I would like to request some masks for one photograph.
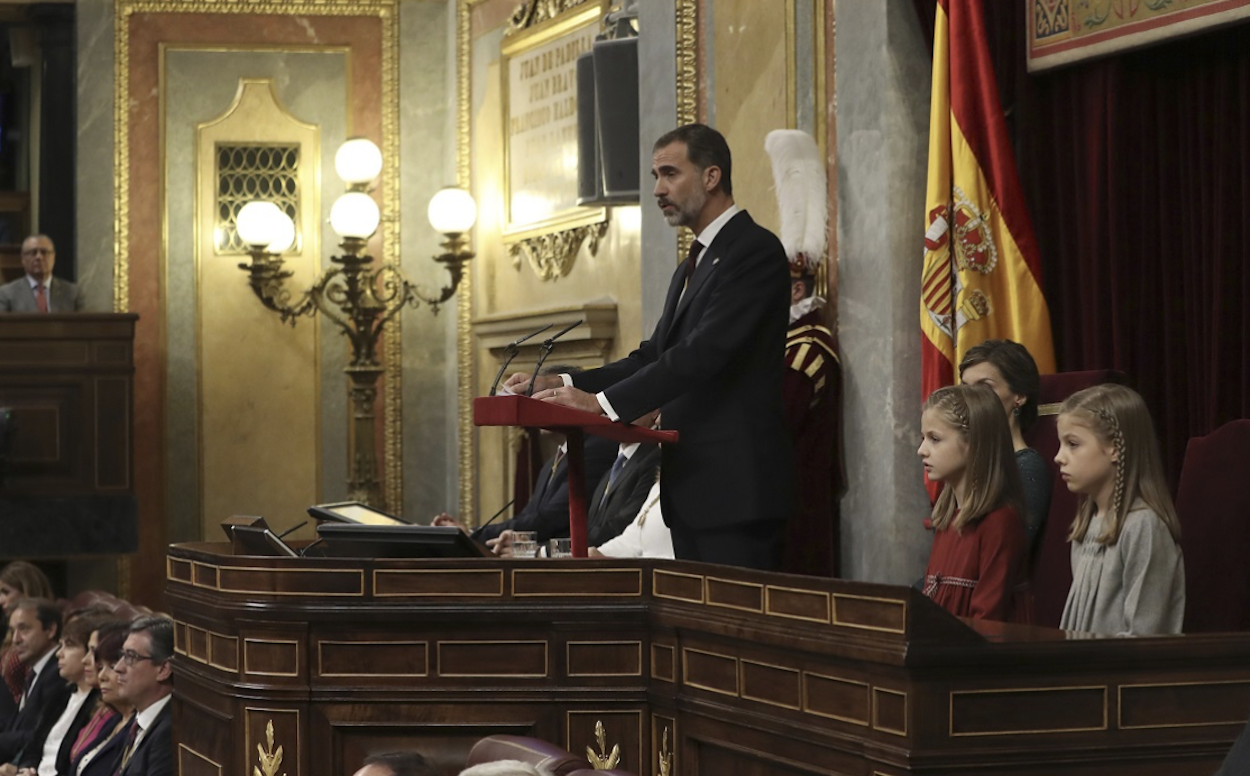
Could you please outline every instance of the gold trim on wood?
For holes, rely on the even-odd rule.
[[[735,697],[741,697],[740,677],[740,670],[739,659],[732,655],[727,655],[699,649],[683,647],[681,652],[682,658],[682,677],[684,685],[723,695]],[[734,677],[735,687],[733,691],[701,684],[690,680],[689,675],[689,663],[688,656],[693,653],[730,661],[734,664]]]
[[[830,594],[823,592],[772,585],[767,585],[765,592],[765,615],[790,619],[828,624],[831,622],[831,611]],[[808,617],[774,610],[772,603],[772,595],[774,591],[808,596],[823,599],[825,614],[823,618]]]
[[[550,647],[548,642],[544,640],[442,640],[437,643],[438,669],[437,675],[441,677],[468,678],[486,678],[497,679],[501,677],[522,678],[545,678],[551,675],[550,664]],[[544,652],[544,673],[505,673],[497,672],[486,674],[454,673],[445,672],[442,667],[443,663],[442,650],[445,645],[542,645]]]
[[[670,776],[674,773],[673,769],[674,755],[673,750],[669,748],[669,727],[665,725],[662,736],[662,742],[659,750],[657,753],[657,767],[659,776]]]
[[[178,743],[179,752],[179,773],[185,773],[188,771],[183,766],[182,753],[184,751],[201,760],[208,763],[217,770],[218,774],[223,773],[223,766],[205,755],[180,742]]]
[[[587,759],[595,770],[606,770],[613,769],[620,763],[620,744],[614,744],[610,752],[607,750],[606,733],[602,720],[596,720],[595,729],[595,741],[598,747],[597,751],[590,746],[586,748]],[[571,738],[571,734],[567,730],[572,713],[599,713],[597,712],[572,712],[566,719],[566,738]],[[639,733],[641,733],[641,712],[635,712],[638,717],[638,723]]]
[[[651,663],[650,678],[675,684],[678,680],[677,662],[676,655],[677,653],[675,645],[663,644],[659,644],[651,642]],[[665,650],[668,654],[668,659],[667,661],[670,672],[669,677],[661,676],[656,673],[656,666],[662,662],[657,659],[657,650]]]
[[[248,675],[259,676],[292,677],[299,677],[299,642],[294,640],[274,639],[243,638],[243,673]],[[289,645],[294,648],[295,668],[293,672],[272,672],[252,670],[249,666],[249,654],[248,644],[279,645]]]
[[[568,568],[566,564],[558,564],[556,568],[532,569],[512,569],[512,598],[544,597],[553,598],[576,597],[638,597],[642,595],[642,569],[612,568]],[[636,583],[635,590],[630,592],[614,592],[599,590],[566,590],[559,592],[518,592],[518,579],[527,576],[567,575],[602,574],[614,574],[627,575],[633,573]]]
[[[1058,415],[1063,402],[1051,402],[1053,403],[1040,404],[1038,407],[1038,417]]]
[[[221,571],[234,572],[257,572],[263,574],[281,574],[285,573],[304,574],[339,574],[350,576],[354,573],[358,577],[357,592],[327,592],[320,590],[284,591],[250,588],[228,588],[221,585],[220,580],[216,587],[209,588],[225,593],[240,593],[258,595],[283,596],[348,597],[364,597],[364,569],[351,569],[279,568],[226,566],[221,568],[213,567],[219,571],[219,581]]]
[[[196,587],[220,591],[220,568],[212,565],[196,561],[191,561],[191,583],[193,587]],[[199,582],[199,572],[202,569],[211,572],[215,581],[212,585]]]
[[[907,604],[906,599],[895,599],[879,597],[853,595],[838,593],[832,593],[832,624],[843,627],[879,632],[892,633],[902,635],[906,634]],[[839,600],[856,601],[868,601],[894,605],[902,609],[900,618],[904,625],[898,628],[892,628],[866,625],[861,623],[840,620],[838,616],[838,604]]]
[[[709,576],[705,578],[704,585],[707,605],[713,607],[731,609],[759,614],[763,614],[764,585],[759,583],[742,582]],[[754,589],[759,595],[760,605],[753,607],[742,606],[735,604],[716,601],[712,599],[714,584],[721,584],[727,587],[734,587]]]
[[[504,34],[505,39],[524,31],[533,28],[557,18],[563,13],[587,2],[587,0],[523,0],[516,8],[509,20],[509,27]]]
[[[271,718],[266,725],[266,748],[257,747],[259,764],[255,771],[258,776],[277,776],[281,767],[283,759],[283,746],[278,746],[275,752],[273,723]]]
[[[568,641],[566,645],[566,676],[571,677],[609,677],[642,676],[642,641]],[[575,672],[567,668],[572,665],[572,653],[571,648],[575,646],[632,646],[637,646],[637,669],[631,672]]]
[[[475,396],[475,368],[472,338],[473,279],[476,272],[470,262],[465,268],[457,293],[457,328],[456,343],[457,365],[457,408],[459,503],[459,515],[476,515],[475,461],[477,438],[472,419],[472,401]],[[456,109],[456,164],[457,186],[469,191],[472,185],[470,161],[471,129],[471,36],[470,0],[459,0],[456,5],[456,70],[457,76]]]
[[[1039,687],[1025,688],[1002,688],[978,690],[951,691],[949,696],[948,721],[948,734],[951,738],[998,736],[1028,734],[1045,734],[1079,732],[1101,732],[1109,730],[1108,687],[1104,685],[1081,686]],[[1041,729],[1006,729],[981,732],[969,732],[955,733],[954,728],[954,705],[956,696],[998,695],[1006,694],[1073,691],[1082,690],[1101,690],[1103,694],[1102,710],[1103,714],[1103,724],[1097,727],[1061,727]],[[874,688],[875,693],[881,688]]]
[[[801,671],[794,668],[740,658],[738,662],[739,675],[738,679],[739,689],[739,696],[744,699],[769,705],[798,711],[802,711],[802,703],[804,690]],[[748,664],[794,675],[796,682],[796,696],[799,700],[799,704],[789,704],[747,694],[746,689],[746,677],[745,668]]]
[[[361,641],[320,640],[317,643],[318,651],[317,676],[324,678],[421,678],[429,676],[429,641],[389,640]],[[323,649],[326,644],[335,645],[360,646],[377,645],[398,645],[421,648],[424,653],[426,669],[423,673],[336,673],[326,672],[323,668],[324,657]]]
[[[653,572],[652,597],[691,603],[706,604],[707,600],[705,578],[700,575],[654,569]],[[659,586],[656,581],[663,577],[677,577],[698,580],[700,589],[700,597],[697,601],[693,599],[659,593]]]
[[[514,269],[520,270],[523,255],[537,276],[544,281],[553,281],[568,275],[571,271],[582,244],[586,243],[591,255],[597,255],[600,242],[607,232],[608,224],[606,219],[594,224],[528,237],[512,243],[508,246]]]
[[[805,671],[803,670],[802,691],[803,712],[818,716],[833,719],[861,726],[868,727],[872,723],[869,718],[856,718],[822,712],[810,708],[807,678],[813,677],[829,682],[849,685],[862,688],[865,696],[865,709],[872,709],[871,687],[869,683]]]
[[[878,687],[872,687],[872,727],[876,730],[906,737],[908,733],[907,728],[907,710],[908,694],[904,692]],[[901,697],[903,701],[903,726],[901,730],[881,725],[879,713],[880,702],[878,697],[882,695],[892,695]]]
[[[1221,685],[1233,685],[1237,684],[1250,686],[1250,680],[1237,680],[1194,682],[1177,682],[1124,684],[1117,686],[1117,728],[1127,730],[1196,727],[1205,727],[1231,725],[1244,725],[1243,721],[1238,719],[1219,721],[1167,724],[1125,725],[1123,721],[1123,693],[1125,689],[1171,688],[1212,686]]]
[[[260,744],[253,745],[251,734],[250,714],[254,713],[271,715],[276,714],[295,714],[295,729],[297,733],[297,740],[294,746],[294,751],[298,754],[300,750],[298,735],[300,728],[300,711],[296,709],[287,709],[252,707],[244,707],[245,752],[261,751]],[[302,768],[298,767],[303,764],[297,760],[297,773],[302,773]],[[267,732],[272,726],[272,716],[267,722]]]
[[[457,569],[422,570],[410,569],[397,570],[374,569],[372,582],[374,598],[410,598],[433,597],[501,597],[504,593],[504,574],[502,569],[492,570]],[[379,592],[378,579],[384,575],[401,576],[438,576],[450,574],[470,574],[483,577],[494,576],[498,581],[498,591],[494,593],[460,592],[452,590],[423,593],[418,592],[386,593]]]

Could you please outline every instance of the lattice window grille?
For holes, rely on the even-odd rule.
[[[299,213],[300,209],[298,180],[300,157],[300,145],[219,143],[216,148],[217,176],[217,223],[215,231],[215,253],[220,254],[246,254],[247,247],[238,235],[236,220],[239,210],[247,203],[256,200],[274,201],[296,224],[296,240],[288,252],[298,252],[301,241]]]

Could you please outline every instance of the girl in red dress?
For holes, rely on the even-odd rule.
[[[922,441],[918,451],[929,479],[945,485],[932,510],[931,522],[936,533],[924,582],[925,594],[956,616],[1003,621],[1026,622],[1029,615],[1024,600],[1026,581],[1026,549],[1022,487],[1014,456],[1010,430],[1000,402],[990,388],[980,385],[946,387],[933,392],[924,405],[921,425]]]

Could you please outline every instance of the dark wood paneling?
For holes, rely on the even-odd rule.
[[[444,677],[513,677],[544,678],[549,675],[549,644],[544,641],[439,641],[437,645],[438,655],[438,675]]]

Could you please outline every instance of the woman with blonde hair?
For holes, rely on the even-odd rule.
[[[1057,421],[1060,448],[1055,460],[1070,491],[1084,496],[1069,534],[1073,580],[1060,622],[1062,629],[1110,635],[1150,635],[1179,633],[1183,622],[1185,601],[1183,558],[1179,544],[1180,526],[1164,477],[1158,443],[1149,411],[1140,395],[1123,385],[1103,384],[1075,393],[1062,404]]]
[[[982,385],[948,386],[933,392],[925,403],[922,418],[922,441],[918,451],[929,479],[945,484],[930,516],[935,535],[924,583],[924,593],[956,616],[1004,621],[1027,622],[1030,613],[1026,598],[1025,527],[1020,515],[1023,498],[1019,472],[1014,460],[1009,426],[1001,405],[992,390]]]

